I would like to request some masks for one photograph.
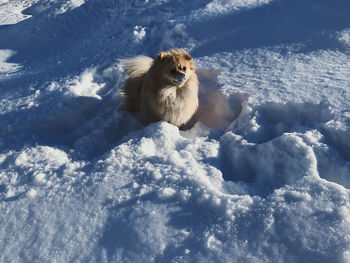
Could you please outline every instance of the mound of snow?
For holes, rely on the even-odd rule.
[[[227,133],[222,139],[222,148],[221,152],[223,175],[226,180],[249,182],[245,185],[249,194],[255,194],[265,196],[269,194],[275,189],[279,188],[285,185],[289,185],[293,184],[305,176],[313,176],[318,177],[317,164],[317,160],[312,148],[304,143],[302,139],[296,133],[292,134],[285,134],[268,142],[260,144],[249,143],[238,136],[233,134]]]

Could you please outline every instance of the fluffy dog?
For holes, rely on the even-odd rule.
[[[168,52],[163,51],[159,53],[155,59],[144,56],[139,56],[121,61],[126,70],[126,81],[121,91],[124,96],[124,103],[127,111],[139,111],[145,123],[155,122],[162,120],[166,121],[176,126],[180,127],[186,124],[196,112],[198,107],[198,80],[193,61],[189,53],[182,49],[173,49]]]

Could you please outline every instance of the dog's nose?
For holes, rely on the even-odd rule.
[[[177,77],[176,77],[178,81],[180,81],[184,80],[185,76],[185,73],[181,72],[178,72]]]

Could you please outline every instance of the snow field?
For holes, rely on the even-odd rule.
[[[349,24],[347,16],[350,6],[346,1],[249,1],[131,1],[8,1],[0,6],[0,14],[9,13],[1,19],[0,36],[0,222],[0,262],[314,262],[349,262],[350,161],[349,126]],[[182,131],[167,123],[160,122],[144,127],[137,114],[124,112],[118,91],[123,82],[124,73],[118,59],[141,54],[153,56],[159,51],[172,47],[188,48],[194,58],[201,85],[199,121],[190,130]]]

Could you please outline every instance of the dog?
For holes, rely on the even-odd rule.
[[[198,96],[198,78],[195,72],[195,65],[189,53],[182,49],[171,49],[169,52],[162,51],[153,59],[146,56],[138,56],[133,58],[120,60],[126,71],[126,79],[124,84],[121,89],[124,100],[124,105],[126,110],[132,112],[140,112],[143,120],[145,124],[162,120],[181,128],[187,124],[197,111],[199,103]]]

